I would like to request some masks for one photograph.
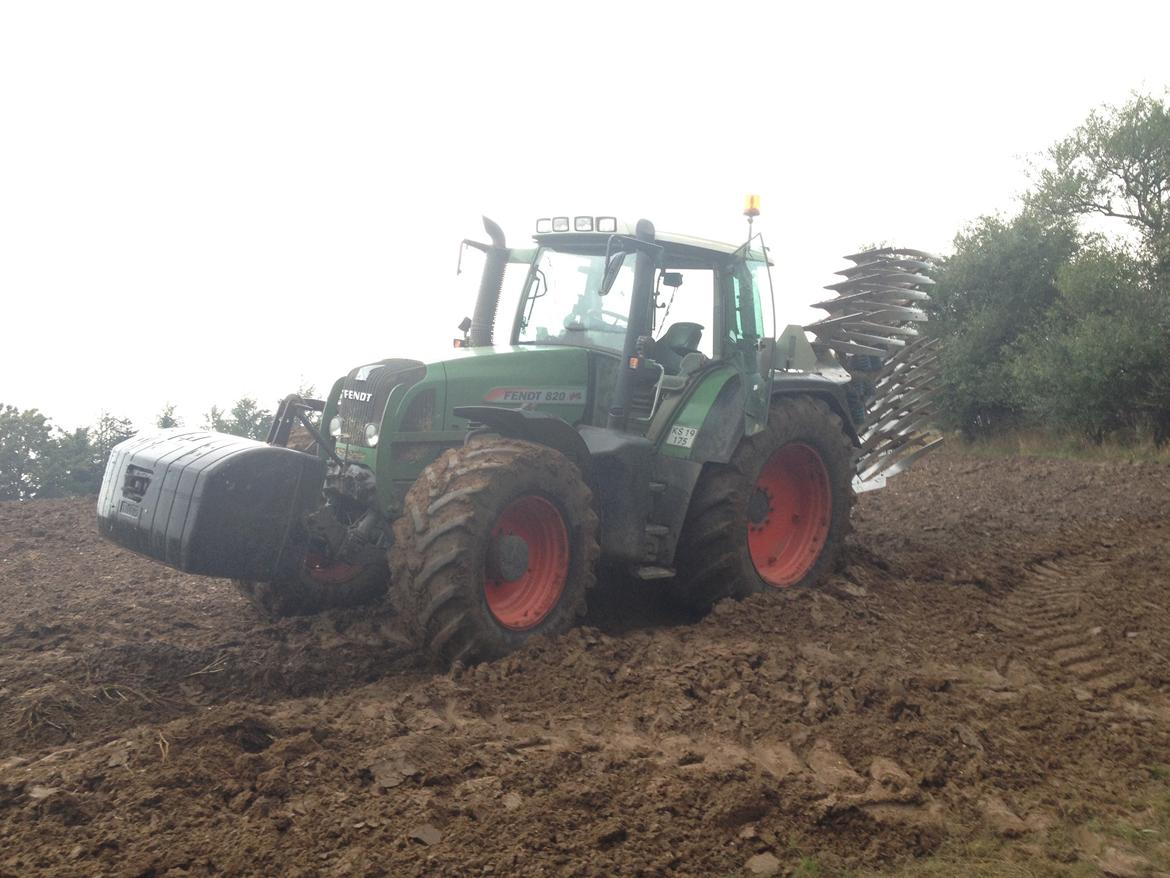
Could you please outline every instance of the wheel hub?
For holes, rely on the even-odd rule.
[[[336,585],[345,583],[353,579],[365,569],[362,565],[329,559],[323,555],[311,553],[305,559],[304,566],[310,577],[315,581],[323,585]]]
[[[529,570],[529,544],[523,537],[513,534],[502,534],[493,541],[489,561],[490,569],[500,579],[506,582],[514,582],[520,580]]]
[[[771,499],[767,489],[757,486],[753,491],[748,503],[748,517],[751,524],[755,526],[761,526],[767,522],[769,513],[771,509]]]
[[[484,566],[484,595],[489,610],[500,624],[512,630],[527,630],[541,623],[553,610],[560,600],[569,573],[570,555],[568,531],[561,513],[554,503],[539,494],[525,494],[511,501],[499,514],[490,534]]]

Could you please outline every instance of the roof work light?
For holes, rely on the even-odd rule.
[[[565,215],[554,217],[543,217],[536,220],[536,231],[539,235],[554,232],[567,232],[571,229],[576,232],[586,232],[617,233],[617,219],[613,216],[576,216],[571,219]]]

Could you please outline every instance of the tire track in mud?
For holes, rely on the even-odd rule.
[[[1103,558],[1099,549],[1095,552],[1060,555],[1031,564],[1022,582],[987,616],[992,625],[1012,638],[1017,646],[1038,659],[1036,670],[1049,679],[1070,685],[1078,700],[1086,701],[1130,688],[1137,682],[1137,674],[1125,649],[1100,622],[1108,589],[1116,579],[1116,568],[1125,561],[1116,548]]]

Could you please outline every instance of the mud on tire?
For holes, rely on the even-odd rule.
[[[390,556],[394,608],[420,647],[442,664],[469,663],[494,658],[515,650],[536,634],[556,634],[572,626],[584,612],[586,592],[594,583],[598,556],[598,523],[590,491],[576,466],[555,449],[524,441],[483,436],[460,448],[448,451],[425,469],[405,498],[404,514],[395,522],[395,540]],[[526,535],[525,548],[507,576],[500,573],[501,538],[514,531]],[[526,599],[522,591],[530,581],[536,590]]]
[[[705,609],[726,596],[741,598],[778,587],[812,585],[836,566],[850,525],[855,450],[840,417],[823,402],[805,395],[774,400],[766,429],[741,441],[728,464],[707,464],[694,492],[676,555],[681,600],[697,609]],[[764,470],[772,460],[771,470],[788,458],[817,472],[818,494],[827,499],[827,528],[821,526],[809,545],[820,549],[811,565],[795,561],[787,567],[788,577],[768,573],[771,583],[756,568],[748,535],[762,526],[761,511],[752,505],[764,503],[764,514],[775,514],[776,504],[760,493],[760,483],[769,480]]]

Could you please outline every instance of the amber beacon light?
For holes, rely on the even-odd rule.
[[[752,218],[760,215],[760,195],[748,195],[745,200],[744,216]]]

